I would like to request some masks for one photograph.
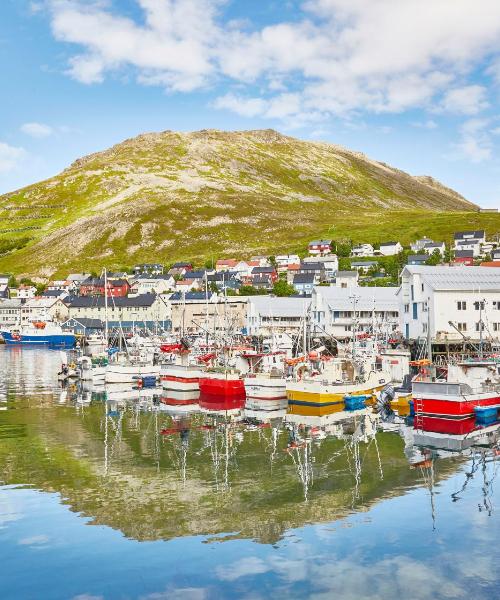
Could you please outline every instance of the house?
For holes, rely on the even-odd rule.
[[[10,276],[6,274],[0,274],[0,285],[7,285],[9,284]]]
[[[500,260],[500,247],[499,249],[495,249],[491,251],[491,258],[493,261]]]
[[[365,244],[360,244],[353,247],[351,251],[351,257],[370,257],[374,255],[374,249],[371,244],[363,243]]]
[[[18,288],[17,289],[17,296],[18,298],[23,299],[33,298],[36,296],[37,290],[35,286],[24,284],[20,284]]]
[[[456,250],[454,254],[454,264],[461,264],[467,266],[472,266],[474,263],[474,254],[472,250]]]
[[[286,270],[289,265],[296,264],[300,264],[300,257],[295,254],[287,254],[285,255],[276,255],[275,259],[278,270],[282,269]]]
[[[69,287],[76,289],[80,284],[81,283],[90,277],[90,273],[70,273],[67,278],[68,284],[69,282]]]
[[[335,284],[336,287],[343,288],[356,287],[358,286],[359,274],[357,270],[352,271],[338,271],[336,275]]]
[[[131,281],[130,293],[137,295],[141,295],[149,293],[163,294],[175,290],[176,284],[175,279],[170,275],[144,273],[134,277]]]
[[[300,268],[300,264],[301,263],[297,264],[288,265],[287,272],[287,283],[292,284],[293,284],[293,279],[295,275],[299,272]]]
[[[160,295],[151,293],[135,296],[110,298],[106,311],[105,297],[101,296],[81,296],[65,299],[68,312],[67,319],[81,320],[83,318],[105,320],[107,315],[109,327],[116,329],[120,327],[125,331],[131,331],[134,327],[155,330],[159,327],[165,330],[169,330],[171,326],[171,310],[169,301]]]
[[[325,281],[333,281],[336,273],[338,269],[338,258],[336,254],[330,254],[326,256],[321,256],[307,257],[301,262],[305,264],[313,262],[314,263],[322,263],[324,271],[323,276]]]
[[[81,296],[105,296],[105,282],[104,278],[89,278],[80,283],[79,290]],[[125,279],[107,279],[107,297],[126,297],[130,291],[130,283]]]
[[[41,297],[54,298],[61,298],[61,299],[66,297],[69,296],[69,292],[63,289],[56,290],[58,289],[48,289],[43,292],[42,291]]]
[[[500,334],[500,269],[479,267],[457,268],[445,266],[406,266],[402,272],[402,283],[398,294],[403,335],[408,339],[415,340],[430,337],[433,342],[446,341],[462,341],[462,334],[473,340],[479,340],[481,327],[486,335],[498,341]]]
[[[304,262],[299,265],[299,269],[297,270],[297,274],[313,274],[315,285],[325,280],[325,271],[323,263],[319,262]]]
[[[252,276],[250,285],[256,289],[267,290],[271,290],[273,287],[273,282],[271,276],[268,274],[258,274]]]
[[[385,256],[393,256],[399,254],[403,249],[402,245],[398,242],[394,242],[390,241],[392,242],[387,242],[381,243],[378,251],[380,255]]]
[[[0,299],[0,326],[12,326],[21,323],[21,309],[23,302],[22,300],[15,298],[11,299]]]
[[[425,245],[423,249],[427,254],[431,255],[437,250],[444,259],[444,257],[446,249],[446,247],[444,242],[430,242],[426,244]]]
[[[66,320],[69,314],[67,306],[62,298],[44,297],[27,298],[21,305],[21,324],[26,324],[33,321],[53,321],[62,322]]]
[[[172,266],[167,273],[173,276],[180,276],[180,277],[184,276],[187,271],[193,270],[192,264],[188,262],[175,262]]]
[[[186,272],[183,278],[185,281],[189,281],[193,282],[195,288],[201,289],[205,288],[208,276],[214,273],[214,271],[200,270],[194,270]]]
[[[278,274],[276,270],[273,266],[261,266],[259,267],[254,267],[251,272],[252,276],[255,275],[269,275],[271,279],[273,284],[275,283],[278,278]]]
[[[104,322],[99,319],[80,318],[80,319],[71,318],[62,324],[63,327],[69,329],[73,330],[75,334],[84,336],[96,334],[103,333],[105,328]]]
[[[215,268],[216,272],[227,271],[232,270],[237,265],[239,261],[235,259],[219,259],[221,260],[217,260]]]
[[[417,254],[415,255],[409,255],[407,260],[407,264],[410,265],[424,265],[429,258],[429,254]]]
[[[228,297],[220,296],[211,292],[207,295],[203,292],[192,292],[185,295],[175,294],[169,300],[172,312],[172,333],[179,335],[196,334],[210,332],[222,333],[228,330],[233,334],[246,332],[247,297],[232,296]]]
[[[250,266],[254,267],[257,266],[263,267],[268,266],[270,266],[270,263],[268,257],[260,255],[255,255],[257,256],[252,256],[250,261],[249,264],[252,263]]]
[[[486,242],[484,230],[472,230],[470,231],[463,231],[454,233],[454,240],[455,248],[458,248],[458,244],[461,242],[476,242],[480,244],[484,244]]]
[[[189,292],[193,290],[198,289],[198,284],[196,280],[186,279],[182,279],[184,280],[178,280],[176,283],[175,287],[175,291],[185,293]]]
[[[299,294],[303,295],[307,295],[311,294],[316,282],[317,276],[312,272],[308,272],[306,273],[297,273],[294,277],[293,281],[293,285],[295,289]]]
[[[10,297],[10,290],[8,286],[8,284],[0,284],[0,299],[9,299]]]
[[[164,265],[157,263],[152,263],[148,264],[139,264],[134,266],[133,271],[134,275],[139,275],[143,274],[148,275],[162,275],[164,270]]]
[[[209,286],[215,284],[218,290],[225,291],[223,290],[230,289],[237,290],[241,285],[240,274],[235,272],[229,271],[224,271],[211,274],[207,276],[207,282]]]
[[[430,243],[434,243],[432,239],[425,237],[415,241],[415,242],[410,245],[411,250],[416,254],[419,254],[423,249],[424,251],[425,246]]]
[[[337,339],[352,339],[355,332],[365,332],[372,331],[374,324],[377,331],[384,334],[390,334],[399,329],[399,305],[397,295],[397,288],[385,287],[359,287],[354,290],[347,288],[317,286],[313,288],[311,303],[311,313],[313,330],[320,336],[325,335],[331,336]]]
[[[323,256],[331,253],[331,248],[332,240],[312,240],[308,245],[308,251],[310,255],[316,255]]]
[[[455,232],[454,237],[454,246],[455,250],[473,250],[473,257],[479,257],[482,251],[481,245],[486,243],[485,234],[485,230],[472,230],[470,231]]]
[[[285,298],[269,296],[253,296],[248,298],[247,305],[246,331],[248,335],[272,339],[273,345],[278,351],[292,352],[294,341],[301,329],[310,304],[310,298],[289,297]]]
[[[352,261],[351,264],[351,268],[356,270],[360,273],[366,274],[372,268],[378,268],[379,263],[376,261]]]

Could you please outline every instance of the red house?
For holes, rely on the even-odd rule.
[[[473,266],[474,262],[473,251],[471,250],[456,250],[455,253],[454,264],[469,266]]]
[[[278,277],[278,273],[276,269],[272,266],[260,267],[254,267],[251,272],[252,277],[257,276],[262,276],[269,277],[273,285],[277,281]]]
[[[105,284],[104,279],[98,278],[89,278],[81,283],[80,288],[80,296],[104,296],[105,292]],[[107,280],[107,293],[108,297],[126,297],[130,290],[130,286],[127,280],[123,279]]]
[[[313,240],[308,245],[308,251],[310,255],[323,256],[331,253],[331,248],[332,240]]]

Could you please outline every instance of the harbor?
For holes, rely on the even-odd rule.
[[[0,346],[0,421],[2,486],[0,490],[0,519],[9,526],[0,530],[0,555],[4,569],[4,598],[35,597],[40,586],[49,586],[56,572],[62,582],[52,590],[51,598],[99,596],[104,590],[107,597],[232,598],[245,592],[260,596],[305,597],[342,589],[342,597],[379,598],[381,593],[423,598],[495,597],[500,584],[497,568],[499,524],[495,496],[500,426],[496,423],[476,428],[474,433],[440,433],[393,410],[390,417],[369,407],[337,410],[323,416],[297,414],[285,408],[266,410],[246,407],[245,400],[221,399],[204,406],[198,401],[176,402],[162,385],[140,388],[132,383],[95,385],[87,381],[59,382],[60,357],[57,349]],[[29,561],[31,578],[20,578],[19,568]]]

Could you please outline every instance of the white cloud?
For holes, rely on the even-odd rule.
[[[430,119],[420,122],[413,122],[412,125],[417,128],[421,128],[430,130],[435,129],[439,126],[438,125],[435,120]]]
[[[493,145],[491,140],[490,119],[481,119],[475,118],[467,121],[460,127],[461,140],[454,146],[458,152],[459,158],[464,158],[469,160],[473,163],[479,163],[491,158]]]
[[[31,122],[25,123],[20,128],[22,132],[32,137],[37,138],[43,138],[52,135],[54,131],[52,127],[46,124],[35,122]]]
[[[47,535],[39,535],[33,536],[27,538],[23,538],[18,541],[18,545],[24,545],[33,547],[42,546],[46,546],[50,539]]]
[[[478,85],[471,85],[463,87],[452,89],[446,92],[441,103],[441,107],[445,112],[469,115],[473,115],[477,114],[489,106],[486,97],[486,88]]]
[[[0,173],[7,173],[12,171],[18,167],[27,155],[26,151],[21,147],[16,147],[0,141]]]
[[[86,84],[102,82],[110,72],[131,69],[141,84],[162,86],[169,90],[187,92],[223,81],[227,85],[242,86],[236,95],[229,89],[216,100],[215,106],[248,117],[260,116],[304,124],[331,115],[345,116],[360,110],[382,113],[439,106],[441,111],[473,115],[487,107],[485,88],[466,79],[483,60],[500,61],[500,3],[495,0],[435,0],[427,2],[408,0],[309,0],[304,3],[296,21],[275,23],[260,28],[245,21],[224,21],[225,0],[135,0],[143,12],[143,18],[136,20],[119,12],[119,5],[93,0],[50,0],[53,33],[58,40],[75,45],[80,49],[70,58],[68,74]],[[262,89],[262,99],[244,88],[256,84]]]

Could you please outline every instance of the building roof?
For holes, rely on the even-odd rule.
[[[312,245],[331,245],[332,241],[331,239],[327,240],[314,240],[310,242],[309,241],[309,246]]]
[[[469,290],[473,291],[486,290],[500,290],[500,268],[469,267],[464,268],[460,267],[454,267],[438,266],[434,267],[413,265],[415,266],[406,266],[405,270],[412,274],[420,274],[422,278],[429,287],[435,290]]]
[[[408,258],[408,264],[412,261],[417,262],[425,262],[429,259],[429,255],[425,254],[419,254],[415,255],[409,255]]]
[[[388,242],[380,243],[380,247],[385,247],[394,246],[400,243],[398,242],[390,241]]]
[[[299,273],[294,276],[293,283],[294,285],[299,284],[314,284],[315,280],[315,276],[314,273]]]
[[[15,309],[19,308],[24,305],[24,303],[21,299],[17,298],[13,298],[11,299],[0,299],[0,309]]]
[[[379,263],[376,261],[352,261],[351,263],[351,267],[355,267],[368,266],[368,267],[373,266],[377,266]]]
[[[115,297],[108,299],[108,305],[110,309],[114,307],[120,308],[127,307],[148,307],[154,304],[157,297],[156,294],[148,293],[130,297]],[[102,296],[77,296],[65,299],[65,303],[71,308],[81,308],[104,307],[105,303],[105,298]]]
[[[429,242],[424,245],[424,248],[440,248],[445,245],[444,242]]]
[[[320,262],[304,262],[300,264],[300,270],[310,271],[314,271],[316,270],[320,271],[324,270],[324,264]]]
[[[154,274],[143,273],[134,276],[132,280],[133,282],[142,281],[157,281],[164,280],[169,281],[173,279],[173,276],[169,274]]]
[[[205,292],[186,292],[185,294],[181,292],[176,292],[170,296],[170,301],[177,302],[202,301],[206,301],[208,296],[208,300],[210,300],[214,294],[209,291],[207,295]]]
[[[64,295],[67,295],[67,292],[64,290],[46,290],[42,293],[42,297],[50,297],[57,298]]]
[[[367,287],[351,288],[343,288],[332,286],[315,286],[314,293],[323,297],[333,310],[348,311],[352,311],[354,307],[354,301],[356,301],[356,311],[371,311],[375,308],[376,311],[399,311],[399,305],[397,295],[396,295],[398,288],[394,287]]]
[[[207,271],[205,270],[199,270],[193,271],[195,270],[191,271],[187,271],[184,277],[186,280],[193,279],[202,279],[206,277]]]
[[[354,271],[337,271],[336,277],[339,278],[356,278],[358,277],[358,273],[355,269]]]
[[[252,284],[253,286],[258,285],[264,285],[268,286],[272,284],[270,275],[268,274],[260,274],[262,275],[257,275],[253,276],[252,280]]]
[[[484,230],[470,230],[472,231],[467,231],[455,232],[454,235],[454,239],[457,240],[463,239],[467,237],[468,236],[470,236],[474,238],[482,238],[486,235],[485,234]]]
[[[305,315],[310,303],[309,301],[304,301],[303,297],[284,297],[262,296],[252,296],[248,298],[249,309],[253,305],[255,312],[261,316],[268,317],[300,317]]]
[[[473,251],[471,250],[459,250],[455,251],[455,258],[473,258]]]
[[[272,273],[274,273],[276,269],[272,266],[257,266],[252,269],[252,274]]]
[[[462,246],[479,245],[479,241],[476,239],[470,239],[468,240],[462,240],[457,242],[456,245],[458,246]]]

